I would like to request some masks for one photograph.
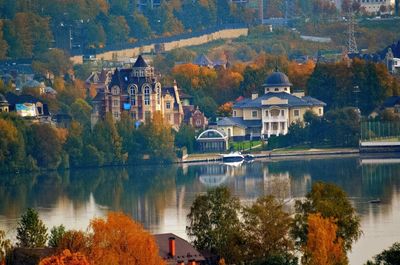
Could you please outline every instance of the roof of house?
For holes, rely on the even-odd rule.
[[[134,67],[148,67],[148,65],[145,61],[141,55],[139,55],[136,61],[133,66]]]
[[[382,106],[385,108],[392,107],[394,107],[396,105],[400,104],[400,96],[392,96],[388,98],[383,102]]]
[[[177,261],[182,261],[186,263],[190,260],[203,261],[205,260],[201,253],[194,248],[190,243],[174,234],[170,233],[166,233],[164,234],[158,234],[154,235],[155,238],[159,247],[159,254],[164,260],[169,261],[175,261],[175,265]],[[175,245],[176,253],[175,257],[171,257],[169,253],[169,238],[174,236],[175,240]]]
[[[243,120],[243,118],[241,117],[225,117],[217,121],[217,125],[220,126],[237,126],[243,128],[249,128],[253,127],[254,128],[258,128],[262,126],[260,120]]]
[[[289,80],[289,79],[285,74],[281,72],[276,71],[274,72],[266,78],[264,85],[264,86],[271,87],[285,87],[292,86],[292,85]]]
[[[215,64],[204,54],[199,55],[194,61],[194,64],[201,66],[212,66]]]
[[[8,103],[8,102],[4,95],[0,93],[0,103]]]
[[[274,106],[290,107],[313,106],[325,106],[325,103],[312,97],[308,96],[301,97],[301,98],[285,92],[271,92],[258,97],[253,100],[251,98],[247,98],[238,102],[233,105],[234,108],[257,108],[262,106],[262,101],[267,100],[271,98],[276,97],[280,99],[285,99],[289,102],[286,104],[274,104]]]

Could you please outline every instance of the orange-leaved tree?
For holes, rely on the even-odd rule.
[[[347,257],[343,248],[344,244],[343,239],[337,236],[337,226],[333,218],[323,218],[320,213],[308,215],[308,229],[307,242],[304,248],[303,264],[314,265],[335,265],[348,264]]]
[[[78,252],[79,253],[71,253],[70,250],[66,249],[63,252],[58,255],[51,256],[41,260],[39,264],[40,265],[90,265],[90,264],[87,259],[84,255]]]
[[[159,257],[158,247],[153,236],[144,230],[142,226],[134,221],[129,217],[122,213],[116,213],[110,212],[105,219],[92,219],[90,226],[93,232],[91,243],[90,253],[88,255],[91,262],[96,265],[129,265],[159,265],[164,263],[160,256]]]

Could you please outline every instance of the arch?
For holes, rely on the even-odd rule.
[[[223,133],[215,129],[208,129],[201,133],[198,137],[198,139],[205,139],[216,138],[225,139],[227,136]],[[207,137],[202,137],[205,136]]]
[[[128,86],[128,93],[130,97],[130,101],[131,105],[135,106],[136,104],[136,96],[138,91],[138,87],[134,84],[132,84]]]
[[[144,95],[144,105],[150,105],[150,95],[151,89],[149,85],[148,84],[144,84],[143,86],[143,90],[142,88]]]

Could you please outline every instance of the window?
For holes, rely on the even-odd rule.
[[[201,119],[196,119],[196,123],[195,121],[196,126],[201,126],[202,124]]]
[[[119,87],[117,86],[113,86],[111,90],[112,95],[119,95]]]
[[[113,114],[114,118],[118,119],[119,117],[119,113],[118,112],[114,112]]]
[[[279,88],[275,88],[274,91],[278,92],[279,90]]]
[[[171,114],[167,114],[166,117],[167,121],[171,121]]]
[[[236,117],[236,111],[233,111],[233,117]]]
[[[319,115],[322,115],[322,108],[319,108],[318,112],[319,110]]]
[[[269,111],[267,109],[265,112],[265,116],[268,117],[269,115]]]
[[[298,110],[294,110],[294,112],[293,112],[295,117],[301,116],[300,115],[300,111]]]
[[[257,111],[252,111],[252,116],[253,118],[257,117]]]
[[[161,94],[161,88],[159,87],[157,87],[157,104],[160,104]]]
[[[131,105],[134,106],[136,105],[136,88],[135,86],[131,86],[130,89],[130,97]]]
[[[132,111],[134,112],[131,112],[131,115],[132,119],[136,119],[136,111]]]
[[[170,109],[171,107],[171,103],[170,102],[166,102],[166,109]]]
[[[113,100],[113,106],[115,107],[119,107],[119,100]]]
[[[281,124],[281,130],[284,130],[285,128],[285,123],[283,122],[279,123]]]
[[[285,116],[285,110],[281,110],[281,116]]]
[[[146,105],[150,105],[150,87],[148,86],[146,86],[144,90],[144,104]]]

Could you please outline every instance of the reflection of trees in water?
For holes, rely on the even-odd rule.
[[[30,205],[26,205],[30,200],[30,192],[32,188],[36,182],[36,174],[21,174],[13,175],[8,175],[0,176],[0,214],[6,216],[10,218],[14,218],[19,217],[22,212]]]
[[[359,165],[358,158],[354,157],[350,158],[333,158],[329,159],[323,158],[319,159],[297,160],[292,160],[280,161],[268,163],[268,167],[271,174],[288,171],[291,179],[292,191],[295,197],[302,196],[311,189],[312,182],[319,181],[334,183],[343,188],[346,192],[352,196],[360,196],[362,192],[360,183],[361,179],[361,169]]]
[[[379,198],[385,201],[390,201],[393,191],[400,192],[400,180],[399,176],[400,170],[400,163],[390,164],[370,164],[366,163],[362,165],[362,189],[364,194],[368,194],[372,198]]]

